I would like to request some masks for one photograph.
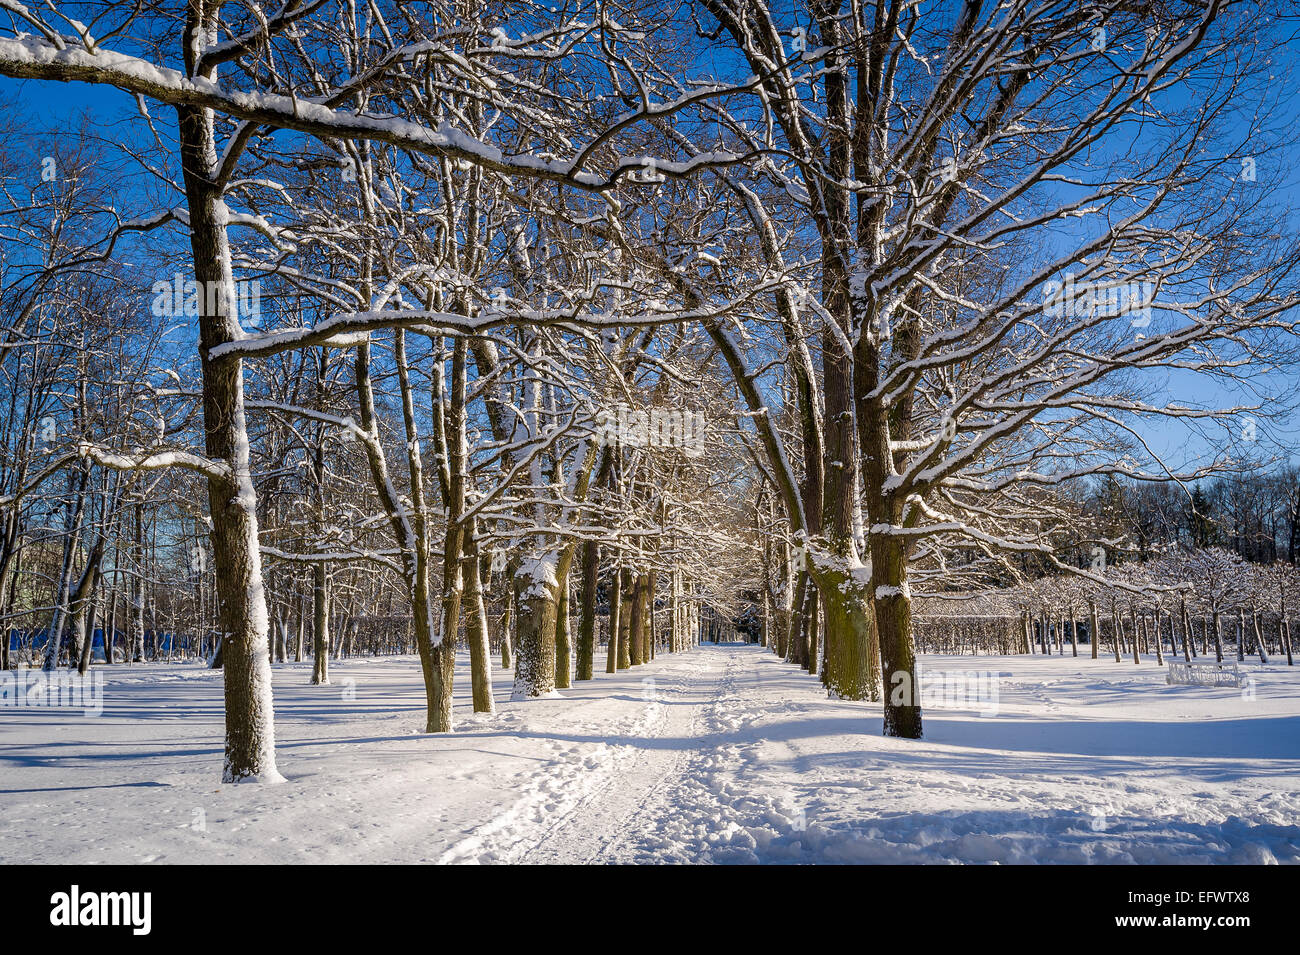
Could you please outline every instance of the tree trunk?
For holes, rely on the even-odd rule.
[[[517,654],[512,701],[555,695],[555,647],[558,586],[556,571],[557,554],[553,551],[522,561],[514,576],[515,600],[517,619]]]
[[[1267,655],[1259,624],[1259,615],[1257,610],[1252,608],[1250,614],[1254,638],[1257,650],[1261,663],[1266,664],[1268,663]]]
[[[84,676],[89,670],[92,660],[95,625],[99,601],[97,588],[92,588],[92,595],[74,613],[74,627],[77,632],[77,643],[80,647],[78,666],[79,674]]]
[[[887,410],[877,401],[858,409],[864,417],[855,419],[855,401],[874,387],[875,364],[869,356],[858,362],[846,349],[847,342],[827,325],[822,337],[825,461],[820,530],[830,559],[827,566],[816,566],[820,555],[810,555],[815,583],[820,592],[824,621],[825,683],[830,694],[843,699],[879,701],[884,661],[884,734],[913,738],[921,737],[920,704],[913,691],[914,663],[904,544],[887,533],[870,534],[871,567],[869,580],[854,535],[862,489],[869,499],[869,523],[887,527],[898,516],[884,488],[890,462]],[[830,316],[845,332],[853,328],[848,270],[839,255],[824,261],[823,297]],[[908,683],[907,700],[899,703],[891,693],[901,675]],[[836,212],[848,225],[848,207]],[[855,380],[855,366],[863,368],[863,380]],[[857,331],[860,346],[870,335]],[[865,476],[865,488],[857,480],[861,471]]]
[[[198,287],[225,289],[226,295],[201,297],[199,332],[203,387],[203,418],[207,456],[226,470],[207,476],[212,551],[216,580],[218,625],[223,637],[226,739],[223,781],[246,780],[279,781],[274,752],[273,706],[270,667],[267,657],[268,621],[261,569],[255,490],[251,479],[241,360],[231,357],[212,359],[211,350],[241,337],[226,226],[228,214],[218,186],[220,164],[215,146],[213,113],[200,107],[177,107],[181,163],[187,200],[192,253]],[[191,5],[184,48],[198,49],[216,41],[217,6],[205,6],[200,23],[197,5]]]
[[[289,618],[283,613],[279,616],[275,648],[275,662],[282,663],[286,662],[289,638]]]
[[[1130,620],[1132,627],[1132,639],[1133,661],[1136,664],[1141,664],[1139,653],[1139,640],[1138,619],[1134,605],[1130,604]]]
[[[610,583],[608,588],[609,600],[609,629],[607,646],[606,673],[617,673],[621,653],[620,644],[621,594],[621,571],[616,567],[610,577]]]
[[[813,589],[809,573],[805,570],[800,570],[798,576],[790,620],[790,629],[787,644],[786,661],[800,667],[806,666],[807,654],[807,638],[806,619],[809,608],[809,591]]]
[[[466,528],[464,573],[465,587],[464,593],[467,641],[469,645],[471,661],[471,678],[474,712],[494,713],[494,702],[492,694],[491,652],[489,647],[486,609],[484,605],[481,576],[481,556],[479,552],[476,528],[472,522]]]
[[[633,597],[632,590],[632,576],[630,568],[621,568],[619,575],[619,598],[620,602],[618,646],[619,650],[618,661],[618,669],[629,669],[632,664],[632,650],[631,646]]]
[[[806,633],[805,643],[807,660],[805,669],[811,674],[817,674],[818,670],[820,615],[819,592],[815,587],[810,587],[809,592],[809,607],[804,622]]]
[[[429,590],[427,573],[417,570],[412,602],[413,619],[417,651],[420,657],[423,677],[426,689],[426,733],[453,732],[454,635],[448,635],[445,630],[436,641],[433,632],[433,619],[434,607]]]
[[[582,545],[581,567],[582,581],[579,634],[577,643],[576,680],[591,680],[594,676],[594,657],[596,638],[599,558],[599,544],[594,540],[585,540]]]
[[[555,684],[557,689],[569,688],[571,684],[573,649],[570,634],[570,599],[568,573],[558,582],[556,618],[555,659]]]
[[[12,635],[8,620],[16,598],[16,592],[23,559],[23,552],[18,552],[13,557],[9,581],[9,588],[3,603],[0,607],[0,637],[3,641],[3,669],[17,669],[17,662],[10,646]]]
[[[657,572],[652,572],[646,576],[646,607],[645,616],[647,635],[648,659],[653,662],[657,653],[657,639],[655,606],[656,602]]]
[[[433,648],[437,675],[435,685],[438,698],[433,704],[438,711],[440,728],[432,732],[452,732],[451,719],[455,653],[458,640],[463,581],[461,573],[463,533],[459,524],[451,523],[445,533],[442,590],[440,605],[441,622],[439,643]]]
[[[330,643],[329,582],[326,567],[323,562],[316,562],[313,566],[313,671],[311,679],[311,685],[328,685],[330,681],[328,672]]]
[[[875,620],[879,628],[879,652],[884,671],[886,700],[884,719],[885,735],[919,740],[923,735],[921,706],[912,628],[911,596],[908,589],[905,543],[892,535],[872,534],[872,588],[875,598]],[[868,652],[874,648],[876,641],[868,640]],[[872,659],[871,667],[874,672],[878,665]],[[905,685],[908,693],[899,693]]]
[[[834,572],[818,573],[818,583],[825,620],[826,688],[832,697],[849,700],[880,700],[878,665],[873,653],[876,644],[875,623],[881,618],[882,610],[878,604],[874,617],[861,588],[832,586],[828,579]]]
[[[1122,622],[1119,613],[1113,601],[1111,611],[1112,614],[1113,638],[1115,660],[1116,664],[1122,661],[1120,645],[1122,637]]]
[[[645,663],[644,649],[644,606],[644,577],[638,573],[631,577],[630,582],[631,587],[629,631],[629,664],[634,667]]]
[[[674,564],[670,577],[670,588],[671,635],[669,648],[671,652],[678,652],[683,649],[682,642],[683,627],[682,621],[681,584],[681,570],[679,566]],[[767,629],[770,622],[770,604],[768,591],[764,590],[765,605],[764,628],[764,646],[767,646],[768,633]]]
[[[501,657],[503,669],[510,669],[513,665],[513,643],[512,636],[514,592],[513,586],[507,586],[504,597],[505,605],[500,625]]]
[[[93,653],[93,641],[97,609],[103,541],[102,536],[97,541],[88,559],[87,566],[73,598],[72,607],[72,617],[75,636],[74,645],[79,648],[78,670],[83,675],[88,671]]]
[[[403,571],[411,603],[414,633],[425,689],[427,734],[453,731],[452,703],[457,615],[452,614],[449,633],[445,612],[441,635],[433,635],[435,603],[431,592],[430,531],[426,517],[420,449],[405,358],[404,333],[395,334],[395,354],[405,433],[412,508],[407,509],[395,492],[381,445],[370,372],[371,346],[367,338],[355,347],[353,367],[363,446],[375,490],[379,496],[395,539],[401,544]],[[458,585],[460,536],[456,522],[449,520],[444,549],[444,585],[448,577]],[[364,284],[369,283],[368,272],[363,270]],[[449,609],[445,600],[442,609]]]
[[[777,612],[777,637],[774,648],[776,655],[782,659],[787,659],[793,641],[792,634],[796,625],[797,610],[802,606],[803,598],[799,583],[807,586],[807,575],[801,572],[796,577],[787,559],[784,563],[782,602]]]
[[[81,524],[87,481],[87,472],[83,469],[77,474],[69,474],[68,480],[69,490],[74,496],[75,503],[69,503],[65,523],[65,533],[61,566],[44,656],[43,670],[51,671],[57,668],[62,650],[63,636],[70,610],[72,584],[71,579],[75,544]]]

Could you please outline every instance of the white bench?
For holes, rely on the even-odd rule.
[[[1187,662],[1171,660],[1168,663],[1167,684],[1210,686],[1228,686],[1237,687],[1241,685],[1243,676],[1236,663]]]

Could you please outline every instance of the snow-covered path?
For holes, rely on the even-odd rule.
[[[1300,862],[1300,668],[1257,667],[1254,690],[1165,686],[1159,667],[1064,657],[925,658],[927,670],[990,670],[1001,674],[996,715],[952,707],[928,709],[924,742],[881,738],[878,707],[827,700],[816,681],[752,646],[704,647],[566,690],[562,699],[508,704],[510,673],[497,673],[498,715],[474,716],[458,696],[459,732],[435,738],[418,733],[423,706],[418,666],[412,658],[357,659],[333,665],[334,686],[310,687],[307,664],[274,667],[280,768],[290,781],[271,786],[220,786],[221,676],[192,665],[108,668],[104,715],[95,719],[68,710],[0,709],[0,862],[855,862]]]
[[[565,759],[539,780],[538,788],[452,848],[441,861],[521,861],[531,863],[581,863],[617,860],[633,833],[657,824],[664,792],[681,779],[697,749],[708,742],[699,739],[702,712],[725,698],[730,676],[737,664],[736,655],[701,652],[662,657],[655,665],[637,671],[638,681],[627,692],[566,708],[565,721],[572,729],[572,746]],[[530,817],[531,825],[517,825],[521,816]],[[623,713],[611,719],[614,707]]]

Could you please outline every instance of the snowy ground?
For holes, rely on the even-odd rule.
[[[564,691],[564,699],[508,704],[509,673],[497,673],[498,716],[473,716],[463,698],[457,735],[421,736],[422,692],[414,658],[346,661],[333,665],[333,687],[310,687],[307,663],[275,666],[278,754],[287,783],[276,786],[221,786],[221,676],[192,665],[108,668],[104,714],[96,719],[65,710],[0,709],[0,862],[235,863],[282,862],[1030,862],[1300,862],[1300,667],[1255,667],[1255,691],[1166,685],[1157,666],[1067,657],[927,657],[922,669],[999,671],[997,715],[952,708],[927,710],[924,742],[883,738],[877,707],[827,700],[816,682],[753,646],[705,647]]]

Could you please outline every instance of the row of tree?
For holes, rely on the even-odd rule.
[[[1117,562],[1129,557],[1143,561],[1156,552],[1173,547],[1188,549],[1224,548],[1253,563],[1300,562],[1300,471],[1290,465],[1270,470],[1256,466],[1188,486],[1131,482],[1112,477],[1101,483],[1087,501],[1085,511],[1102,534],[1126,541],[1125,548],[1112,548]]]
[[[1029,580],[1015,587],[972,594],[951,593],[922,599],[920,643],[929,651],[952,653],[1063,653],[1066,643],[1075,657],[1081,641],[1089,645],[1092,660],[1108,645],[1117,662],[1123,658],[1139,662],[1143,653],[1163,664],[1164,651],[1189,659],[1213,654],[1216,662],[1223,662],[1227,645],[1239,661],[1250,655],[1267,663],[1270,652],[1284,655],[1288,665],[1294,665],[1291,636],[1292,615],[1300,603],[1300,569],[1289,563],[1251,564],[1222,547],[1188,551],[1171,549],[1145,560],[1126,563],[1101,576],[1065,574]]]
[[[1242,411],[1181,403],[1152,389],[1168,372],[1225,382],[1279,366],[1291,355],[1300,250],[1279,207],[1289,131],[1276,123],[1286,39],[1270,12],[1243,0],[942,3],[708,0],[683,5],[444,1],[419,4],[289,0],[274,10],[210,0],[144,0],[85,13],[74,3],[0,9],[0,77],[116,87],[136,109],[125,121],[7,145],[3,373],[25,420],[8,433],[1,499],[6,582],[22,552],[62,542],[50,631],[82,633],[105,566],[115,587],[146,587],[139,560],[103,557],[168,486],[200,512],[210,612],[224,670],[227,780],[276,778],[270,672],[272,611],[310,601],[317,682],[326,681],[331,624],[357,575],[382,577],[409,615],[426,691],[428,732],[450,731],[455,634],[465,629],[477,705],[485,707],[490,602],[509,599],[517,698],[547,696],[568,678],[568,603],[578,600],[580,673],[602,578],[617,571],[619,627],[665,594],[677,620],[708,604],[733,617],[749,592],[790,654],[843,699],[880,701],[887,735],[920,737],[920,702],[881,695],[915,670],[913,588],[989,577],[1025,555],[1052,566],[1080,510],[1063,490],[1097,476],[1193,480],[1227,463],[1157,461],[1139,432],[1152,419],[1233,431]],[[498,563],[508,597],[483,593]]]

